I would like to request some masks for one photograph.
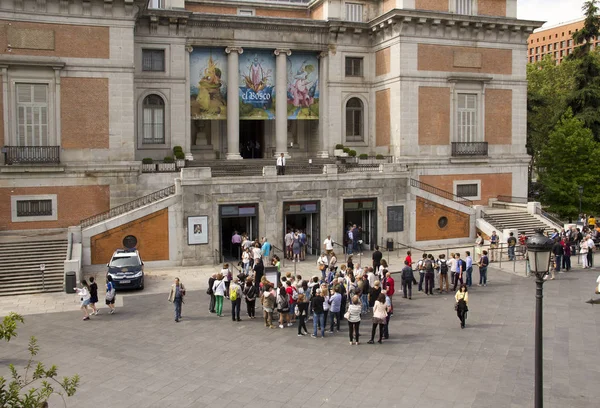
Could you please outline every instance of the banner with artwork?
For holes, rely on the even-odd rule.
[[[240,120],[270,120],[275,119],[275,56],[272,50],[264,50],[244,49],[244,53],[239,58],[239,72]]]
[[[191,120],[201,119],[206,120],[222,120],[226,119],[227,107],[227,57],[224,48],[194,48],[190,56],[190,86]]]
[[[317,55],[314,53],[305,53],[293,51],[291,56],[287,57],[287,115],[289,120],[297,120],[308,119],[319,120],[319,69]]]

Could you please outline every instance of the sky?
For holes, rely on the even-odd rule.
[[[545,27],[576,19],[583,16],[581,8],[585,0],[517,0],[517,17],[520,19],[546,21]]]

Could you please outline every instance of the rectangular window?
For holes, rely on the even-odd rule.
[[[554,49],[557,50],[558,48],[558,42],[555,42],[554,45]]]
[[[561,41],[560,43],[560,47],[563,48],[565,47],[565,41]]]
[[[459,93],[458,95],[457,118],[457,126],[458,124],[457,139],[458,142],[474,142],[478,141],[477,128],[477,94]]]
[[[48,84],[34,84],[16,83],[16,90],[17,135],[18,146],[48,146]]]
[[[558,57],[558,53],[556,50],[554,53],[554,59],[557,59]]]
[[[346,19],[347,21],[358,22],[362,22],[363,20],[363,5],[358,3],[345,3],[346,13]]]
[[[47,200],[35,200],[17,201],[17,216],[20,217],[43,216],[52,216],[52,199]]]
[[[10,197],[11,203],[11,222],[27,222],[50,221],[55,221],[58,219],[57,198],[57,194],[47,194],[43,195],[13,195]]]
[[[552,51],[552,44],[548,44],[548,51]]]
[[[164,65],[165,57],[165,50],[143,49],[142,52],[142,71],[165,72],[165,63]]]
[[[456,0],[456,12],[457,14],[468,15],[472,15],[473,13],[472,0]]]
[[[530,48],[529,50],[529,54],[532,55],[533,55],[533,50],[534,52],[533,48]]]
[[[532,63],[534,62],[534,58],[532,55],[529,59],[531,64]]]
[[[157,9],[161,9],[165,8],[165,0],[150,0],[149,4],[149,8]]]
[[[539,54],[539,47],[536,47],[535,49],[535,53],[538,54]]]
[[[573,45],[573,40],[569,39],[567,42],[567,46],[570,47]]]
[[[456,187],[456,195],[460,197],[466,197],[464,198],[474,197],[478,197],[479,195],[479,188],[478,184],[474,183],[475,184],[457,184]]]
[[[363,57],[345,57],[345,75],[350,76],[363,77]]]
[[[542,53],[546,52],[545,51],[545,47],[546,49],[545,45],[542,45],[541,50]]]
[[[254,16],[255,14],[255,10],[251,9],[238,9],[238,15],[243,16]]]

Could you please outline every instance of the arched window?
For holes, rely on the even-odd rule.
[[[346,141],[353,142],[360,142],[364,141],[363,127],[363,118],[364,110],[362,101],[358,98],[355,97],[348,100],[346,104]]]
[[[165,142],[164,122],[165,112],[165,105],[163,99],[157,95],[153,94],[145,97],[143,101],[143,144],[164,144]]]

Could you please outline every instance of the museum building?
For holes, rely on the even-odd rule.
[[[255,1],[237,0],[1,0],[0,5],[0,147],[0,230],[4,234],[68,231],[70,241],[82,243],[84,264],[104,264],[126,235],[134,235],[143,259],[185,266],[213,262],[228,251],[233,230],[268,239],[281,248],[287,227],[306,229],[310,251],[316,253],[328,233],[341,244],[347,224],[361,225],[365,246],[392,242],[408,245],[472,242],[478,207],[499,196],[526,197],[529,157],[526,152],[527,38],[542,23],[516,19],[516,0]],[[287,161],[286,175],[276,175],[275,160],[282,152]]]

